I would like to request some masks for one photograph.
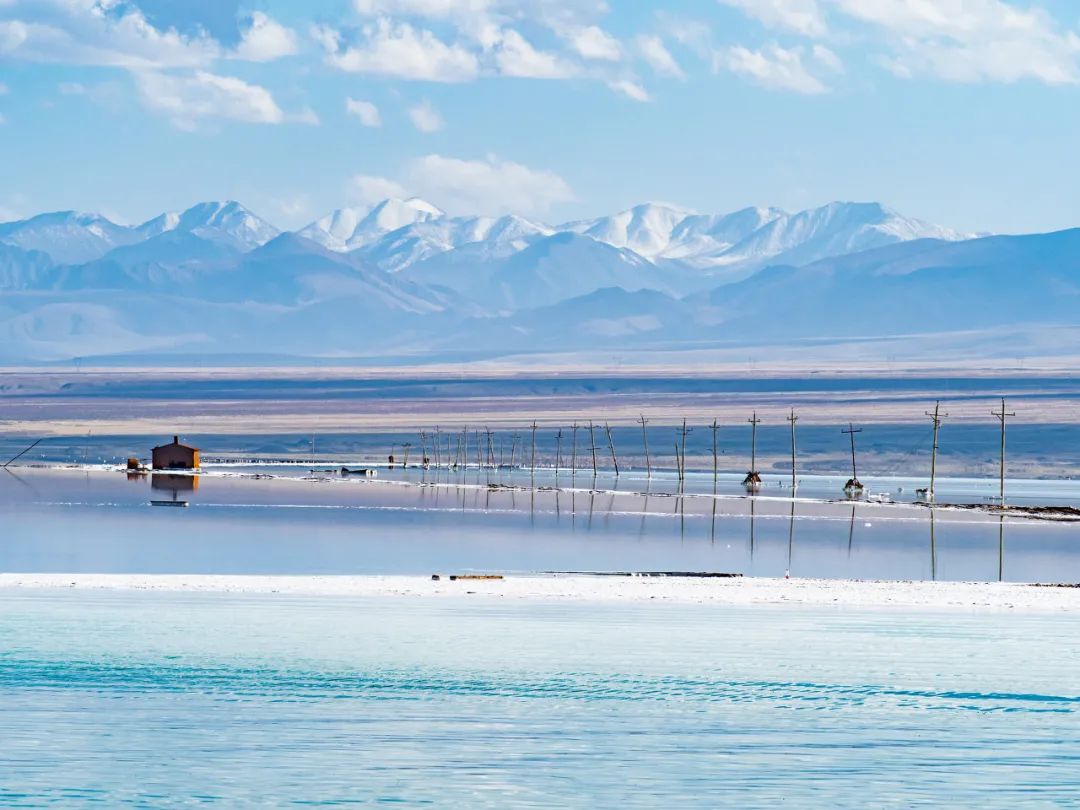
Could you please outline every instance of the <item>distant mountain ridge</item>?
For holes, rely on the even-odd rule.
[[[452,216],[422,199],[387,200],[367,209],[340,209],[295,232],[284,232],[235,201],[207,202],[133,226],[119,225],[100,215],[60,211],[0,225],[0,362],[22,362],[101,356],[245,354],[303,358],[494,357],[540,352],[671,352],[754,345],[782,353],[797,345],[848,345],[859,356],[918,337],[919,345],[962,345],[966,351],[1013,352],[1019,343],[1057,352],[1041,329],[1080,326],[1080,231],[982,239],[904,216],[876,203],[836,203],[793,214],[774,208],[748,208],[726,214],[701,214],[663,203],[646,203],[608,217],[553,225],[517,216]],[[999,345],[1002,329],[1010,329],[1012,346]]]

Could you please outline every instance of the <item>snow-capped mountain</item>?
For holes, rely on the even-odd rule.
[[[390,233],[415,223],[437,220],[445,216],[441,209],[419,198],[404,199],[387,199],[369,209],[347,208],[339,209],[301,229],[299,235],[331,250],[342,251],[354,250],[369,244]]]
[[[140,225],[134,230],[145,240],[161,234],[174,231],[190,233],[208,241],[226,245],[244,252],[252,250],[270,241],[280,233],[278,229],[253,213],[238,202],[232,201],[201,202],[182,212],[167,212]]]
[[[277,229],[238,203],[229,201],[200,203],[182,212],[167,212],[134,227],[114,223],[102,215],[69,211],[41,214],[26,220],[0,224],[0,242],[26,250],[36,250],[45,253],[57,264],[79,264],[99,259],[115,249],[144,242],[166,233],[182,232],[244,252],[264,244],[279,233]]]
[[[848,254],[896,243],[924,239],[955,241],[973,238],[974,234],[966,234],[903,216],[877,203],[838,202],[794,214],[781,214],[719,255],[719,263],[731,265],[740,263],[760,265],[764,262],[800,265],[828,257]]]
[[[872,336],[931,326],[943,330],[954,321],[978,330],[1003,320],[1014,302],[1023,302],[1028,318],[1041,311],[1057,323],[1073,324],[1064,308],[1036,307],[1038,296],[1066,294],[1080,253],[1075,238],[1046,235],[1018,241],[965,240],[965,234],[909,218],[875,203],[836,203],[794,214],[763,206],[722,214],[695,213],[670,205],[647,203],[611,216],[554,226],[516,216],[452,216],[417,198],[384,201],[367,210],[341,209],[296,232],[281,232],[236,202],[206,202],[127,228],[99,215],[61,212],[0,225],[0,359],[59,359],[79,355],[149,351],[226,352],[383,357],[439,351],[487,354],[541,350],[576,351],[586,343],[620,349],[737,344],[749,331],[784,340],[829,335],[843,307],[856,303],[861,314],[844,328]],[[912,313],[892,304],[916,300],[932,288],[951,291],[950,301]],[[977,312],[951,315],[965,288],[981,302]],[[979,274],[992,269],[996,287]],[[1053,247],[1053,262],[1040,253]]]
[[[468,261],[500,259],[525,249],[536,239],[551,235],[556,231],[549,226],[513,215],[498,218],[486,217],[447,217],[417,222],[396,230],[360,249],[359,254],[371,264],[389,272],[398,272],[435,256],[463,251],[462,257],[468,257]]]
[[[610,216],[597,219],[576,221],[564,224],[558,230],[582,234],[615,247],[627,248],[649,259],[660,257],[670,244],[672,235],[678,225],[692,215],[690,211],[661,203],[646,203]]]
[[[127,226],[119,225],[98,214],[61,211],[41,214],[25,220],[0,224],[0,242],[26,250],[36,250],[47,254],[54,261],[60,263],[78,263],[98,258],[114,248],[140,241],[140,236]]]

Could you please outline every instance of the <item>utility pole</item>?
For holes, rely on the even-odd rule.
[[[558,475],[558,472],[561,465],[561,444],[563,437],[563,430],[560,428],[555,436],[557,447],[555,466],[555,474]]]
[[[677,455],[679,480],[684,482],[686,474],[686,452],[685,454],[686,438],[688,433],[692,432],[692,428],[687,428],[685,417],[682,423],[681,431],[678,431],[680,440],[676,447]]]
[[[717,441],[718,423],[715,418],[711,426],[712,434],[712,450],[713,466],[714,494],[718,479],[718,462]]]
[[[1000,420],[1000,461],[999,482],[1000,486],[999,495],[1000,501],[1004,506],[1005,498],[1005,462],[1006,440],[1006,419],[1015,416],[1015,412],[1006,412],[1005,405],[1005,399],[1002,398],[1000,412],[995,411],[991,414]]]
[[[435,429],[434,441],[435,467],[437,471],[441,465],[441,446],[440,448],[441,433],[440,429],[437,425]]]
[[[613,443],[612,435],[607,421],[604,427],[615,471],[615,476],[619,477],[619,467],[616,452]]]
[[[595,478],[597,474],[597,463],[596,452],[597,448],[595,442],[594,429],[594,425],[592,421],[590,421],[588,426],[590,441],[590,448],[592,461],[593,477]]]
[[[942,414],[940,411],[940,401],[937,401],[933,413],[925,412],[926,416],[931,418],[933,427],[931,469],[930,482],[928,492],[928,500],[933,501],[935,497],[936,469],[936,462],[939,446],[938,437],[943,418],[948,417],[948,413]]]
[[[403,468],[406,469],[408,468],[408,457],[412,444],[407,442],[402,445],[404,457],[403,462]]]
[[[743,483],[748,489],[758,489],[761,485],[761,479],[756,469],[756,434],[757,426],[762,422],[753,411],[751,419],[748,420],[752,427],[752,445],[751,466],[750,470],[745,477]]]
[[[790,424],[791,436],[791,487],[793,495],[797,488],[796,465],[796,423],[799,418],[795,413],[793,407],[790,414],[787,418]]]
[[[531,459],[530,463],[532,472],[535,473],[536,463],[536,438],[537,424],[535,420],[534,420],[531,427],[532,432],[531,437]]]
[[[643,443],[645,452],[645,457],[647,469],[647,475],[650,480],[651,478],[651,463],[648,444],[647,432],[646,428],[648,421],[642,413],[639,418],[642,428]]]
[[[464,469],[467,470],[468,466],[468,429],[467,424],[463,426],[462,434],[463,448],[462,456]]]
[[[579,427],[575,421],[572,425],[572,455],[571,466],[572,476],[576,476],[576,470],[577,434]]]
[[[862,432],[862,429],[855,429],[852,423],[849,423],[849,428],[841,432],[850,436],[851,447],[852,467],[852,477],[845,486],[845,491],[863,490],[863,486],[857,477],[855,446],[855,435]]]
[[[426,440],[427,440],[427,435],[425,431],[420,431],[422,454],[422,468],[426,469],[429,463]]]

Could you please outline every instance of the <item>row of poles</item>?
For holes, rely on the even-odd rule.
[[[444,432],[437,427],[433,432],[419,431],[421,462],[422,467],[467,468],[473,461],[478,469],[511,469],[524,467],[526,446],[520,433],[512,433],[508,460],[506,456],[505,436],[500,436],[497,449],[494,432],[489,429],[471,431],[466,425],[461,431]],[[591,461],[591,469],[594,476],[600,472],[596,436],[600,426],[591,421],[584,425],[573,424],[570,429],[570,471],[578,472],[578,432],[587,431],[589,443],[583,450]],[[924,413],[931,421],[933,431],[929,487],[920,491],[930,500],[934,499],[940,427],[949,414],[942,411],[939,400],[933,410]],[[1005,494],[1006,421],[1017,413],[1008,411],[1002,398],[1000,409],[990,412],[1000,422],[999,498],[1004,501]],[[674,447],[677,477],[681,483],[686,479],[686,438],[694,430],[684,419],[676,431]],[[756,490],[762,483],[756,467],[756,448],[757,428],[762,422],[755,410],[747,421],[751,427],[751,465],[742,483],[749,489]],[[840,432],[849,438],[853,474],[843,488],[850,494],[864,490],[857,474],[856,437],[863,430],[850,424]],[[790,485],[793,491],[798,488],[796,426],[800,418],[792,408],[785,420],[789,423],[791,460]],[[636,422],[640,423],[647,475],[651,478],[653,469],[647,428],[650,420],[642,414]],[[712,472],[715,483],[719,475],[718,420],[712,420],[711,429]],[[606,421],[602,427],[615,476],[620,475],[620,466],[610,426]],[[528,469],[537,470],[537,422],[530,425]],[[392,446],[388,461],[391,468],[397,465],[408,467],[412,442],[401,444],[403,457],[399,460]],[[563,442],[566,436],[560,427],[554,436],[556,444],[555,472],[563,470]]]

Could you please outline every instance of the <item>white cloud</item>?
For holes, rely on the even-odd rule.
[[[353,0],[353,6],[359,14],[371,16],[395,14],[436,18],[485,13],[496,4],[492,0]]]
[[[62,82],[58,84],[58,91],[63,95],[85,95],[87,92],[87,88],[84,84],[76,82]]]
[[[900,76],[927,74],[958,82],[1013,82],[1023,79],[1034,79],[1049,84],[1071,84],[1079,82],[1080,37],[1073,31],[1061,30],[1049,14],[1038,7],[1021,8],[998,0],[832,0],[840,10],[856,20],[880,28],[892,37],[893,54],[886,62]]]
[[[489,41],[488,45],[493,56],[496,68],[501,75],[524,78],[553,79],[569,78],[577,74],[576,67],[555,54],[535,49],[523,36],[513,29],[504,29],[493,34],[488,34]]]
[[[543,215],[554,205],[575,199],[572,189],[560,176],[550,171],[533,169],[521,164],[503,160],[492,155],[480,160],[465,160],[433,154],[410,161],[401,180],[361,175],[352,178],[350,185],[352,195],[360,203],[372,204],[387,197],[402,197],[417,195],[438,203],[454,214],[483,213],[493,215],[512,213],[528,215]]]
[[[264,124],[280,124],[287,118],[268,90],[260,86],[247,83],[237,78],[198,71],[190,76],[178,76],[154,72],[140,72],[135,74],[140,99],[147,108],[165,114],[178,128],[192,130],[204,119],[217,118]],[[301,114],[301,120],[311,121],[305,114]]]
[[[36,62],[104,66],[134,69],[152,69],[205,66],[221,55],[220,44],[204,33],[187,37],[172,29],[161,30],[152,25],[133,4],[120,5],[114,0],[40,0],[34,3],[24,1],[9,4],[22,17],[0,21],[0,56]]]
[[[342,70],[349,72],[380,74],[404,79],[452,82],[470,81],[479,74],[479,63],[475,55],[462,45],[444,43],[430,31],[416,28],[407,23],[395,23],[381,17],[374,25],[366,25],[363,31],[363,41],[355,45],[342,47],[343,39],[339,31],[326,27],[318,28],[313,32],[326,51],[327,61]]]
[[[405,198],[409,196],[405,188],[399,183],[388,178],[365,175],[357,175],[350,179],[349,188],[350,196],[358,203],[364,205],[372,205],[388,198]]]
[[[424,133],[433,133],[444,128],[445,122],[431,103],[425,100],[409,109],[408,114],[415,128]]]
[[[243,31],[241,39],[233,54],[238,59],[256,62],[265,62],[296,54],[299,49],[296,34],[290,29],[277,22],[264,13],[256,11],[252,13],[250,26]]]
[[[636,40],[636,44],[639,51],[652,70],[659,75],[683,79],[687,76],[663,43],[665,42],[658,36],[641,35]]]
[[[608,81],[609,88],[615,92],[635,101],[642,102],[646,102],[651,101],[651,97],[643,87],[635,82],[627,79]]]
[[[7,121],[6,116],[2,113],[0,113],[0,126],[6,125]]]
[[[381,115],[376,105],[370,102],[361,100],[354,99],[350,97],[346,99],[346,109],[347,113],[356,116],[364,127],[378,128],[382,125]]]
[[[716,66],[749,78],[768,88],[787,90],[805,94],[818,94],[828,91],[823,83],[810,73],[802,63],[802,48],[785,49],[776,44],[770,44],[759,50],[751,50],[742,46],[735,46],[717,54]]]
[[[802,35],[815,37],[823,35],[827,28],[823,14],[816,0],[718,0],[721,4],[733,7],[758,20],[768,27],[789,30]],[[866,0],[872,4],[875,0]],[[918,0],[918,2],[927,2],[927,0]]]
[[[585,59],[605,61],[619,61],[622,57],[622,49],[618,41],[608,33],[596,25],[589,25],[566,32],[565,37],[577,53]]]
[[[814,44],[811,49],[811,54],[816,61],[824,68],[835,73],[844,73],[844,68],[843,63],[839,56],[833,51],[825,46],[820,44]]]

